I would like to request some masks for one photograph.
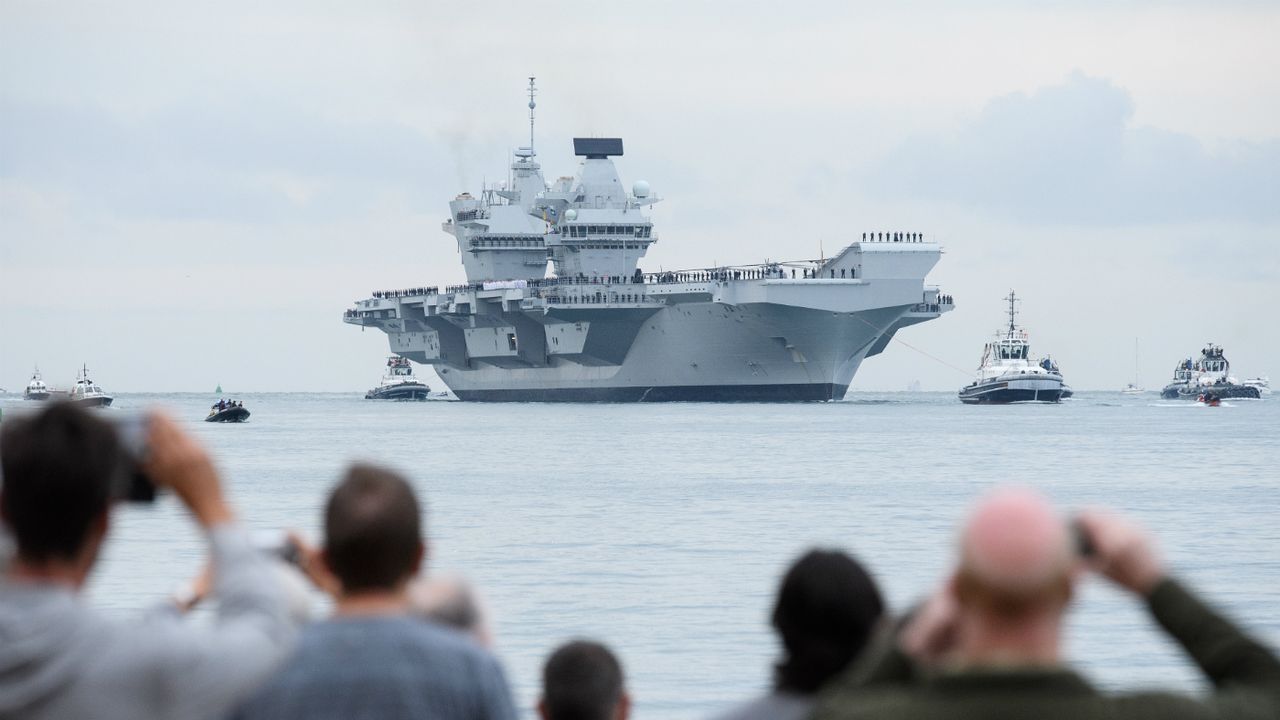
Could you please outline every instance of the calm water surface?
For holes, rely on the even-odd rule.
[[[343,465],[358,457],[389,464],[409,473],[426,501],[434,567],[464,573],[478,585],[494,618],[498,648],[526,714],[536,698],[539,664],[553,646],[576,635],[600,638],[620,652],[642,718],[699,718],[765,690],[777,645],[766,624],[778,577],[792,558],[813,544],[847,548],[871,566],[896,609],[930,591],[949,565],[956,525],[968,504],[985,489],[1005,482],[1038,485],[1066,508],[1105,503],[1137,516],[1155,531],[1175,571],[1275,645],[1280,645],[1280,401],[1235,401],[1218,408],[1107,393],[1086,393],[1058,406],[967,407],[948,393],[853,393],[845,402],[796,405],[564,405],[371,402],[350,395],[243,395],[254,416],[245,426],[201,423],[211,398],[203,395],[123,395],[110,414],[161,404],[180,416],[212,448],[238,509],[254,529],[296,528],[318,538],[320,506]],[[1093,680],[1108,687],[1199,686],[1197,675],[1131,599],[1098,582],[1088,582],[1072,615],[1067,652]],[[151,508],[124,511],[91,589],[95,601],[123,614],[153,603],[199,569],[204,547],[172,499]],[[23,410],[12,394],[1,401],[7,416]]]

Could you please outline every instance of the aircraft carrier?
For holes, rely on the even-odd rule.
[[[863,360],[881,352],[900,329],[938,317],[953,308],[952,300],[923,281],[942,255],[941,247],[917,232],[885,231],[850,233],[845,248],[827,258],[644,273],[639,264],[658,239],[648,209],[659,200],[644,180],[625,188],[613,160],[624,155],[620,138],[574,138],[574,154],[582,159],[576,175],[546,183],[533,146],[535,87],[529,78],[530,144],[515,150],[508,181],[454,198],[442,230],[454,236],[468,282],[460,285],[376,291],[344,312],[344,322],[386,332],[392,353],[431,366],[458,399],[472,401],[824,401],[842,398]]]

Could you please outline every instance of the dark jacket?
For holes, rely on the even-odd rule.
[[[1280,718],[1280,662],[1273,653],[1219,615],[1175,581],[1166,579],[1149,595],[1148,604],[1153,617],[1184,648],[1213,684],[1213,692],[1204,698],[1160,692],[1104,695],[1070,669],[971,670],[918,678],[901,653],[890,651],[868,675],[843,677],[824,692],[812,719],[817,720],[888,719],[1025,720],[1156,719],[1209,718],[1241,720]]]

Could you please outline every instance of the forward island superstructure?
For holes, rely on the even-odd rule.
[[[624,154],[619,138],[574,138],[573,147],[581,162],[577,174],[546,183],[533,146],[534,88],[530,78],[530,145],[515,150],[508,183],[455,197],[443,229],[455,238],[468,281],[462,285],[376,292],[345,312],[344,322],[384,330],[396,355],[433,366],[444,383],[463,401],[816,401],[842,398],[864,358],[880,353],[899,329],[938,317],[953,308],[951,300],[923,282],[942,254],[939,245],[911,232],[844,232],[852,241],[831,258],[645,273],[638,265],[658,239],[649,210],[659,199],[644,180],[625,187],[613,161]]]

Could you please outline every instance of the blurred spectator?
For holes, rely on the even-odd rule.
[[[630,714],[631,700],[625,688],[623,670],[616,656],[602,644],[586,640],[576,640],[562,646],[553,652],[546,662],[543,672],[543,693],[537,707],[541,720],[627,720]]]
[[[914,615],[891,651],[865,681],[845,676],[824,698],[814,717],[823,720],[851,718],[1028,718],[1039,720],[1106,718],[1232,718],[1236,720],[1280,717],[1280,663],[1274,654],[1208,607],[1167,573],[1147,536],[1129,522],[1101,511],[1080,515],[1077,537],[1043,497],[1026,490],[1002,490],[981,502],[962,531],[958,567],[943,588]],[[1066,666],[1060,652],[1063,618],[1081,571],[1088,567],[1141,599],[1164,630],[1187,651],[1213,685],[1207,698],[1154,692],[1106,696]]]
[[[324,546],[320,552],[306,552],[300,563],[335,600],[335,616],[305,628],[297,651],[285,669],[233,716],[244,719],[312,719],[381,718],[451,720],[506,720],[516,716],[503,671],[491,654],[458,633],[411,617],[407,585],[423,564],[425,549],[418,502],[410,485],[399,475],[378,467],[357,465],[350,468],[327,502],[324,517]]]
[[[409,590],[411,611],[418,616],[465,633],[482,646],[488,648],[492,647],[492,635],[482,603],[473,587],[463,577],[447,575],[420,577],[412,583]]]
[[[218,477],[206,453],[172,421],[160,415],[149,420],[146,474],[157,486],[171,489],[208,536],[213,557],[209,582],[220,606],[210,624],[185,623],[171,606],[140,623],[110,621],[88,607],[78,595],[95,566],[114,515],[114,502],[125,495],[128,461],[114,427],[83,409],[59,402],[29,418],[7,420],[0,435],[0,513],[15,538],[16,552],[0,585],[0,718],[219,718],[265,681],[291,650],[292,631],[269,568],[237,524],[222,495]]]
[[[818,689],[848,667],[866,648],[884,613],[884,603],[875,582],[857,561],[841,551],[812,550],[797,560],[784,577],[772,615],[772,623],[782,642],[784,657],[776,667],[775,686],[769,694],[721,716],[721,720],[798,720],[810,714]]]

